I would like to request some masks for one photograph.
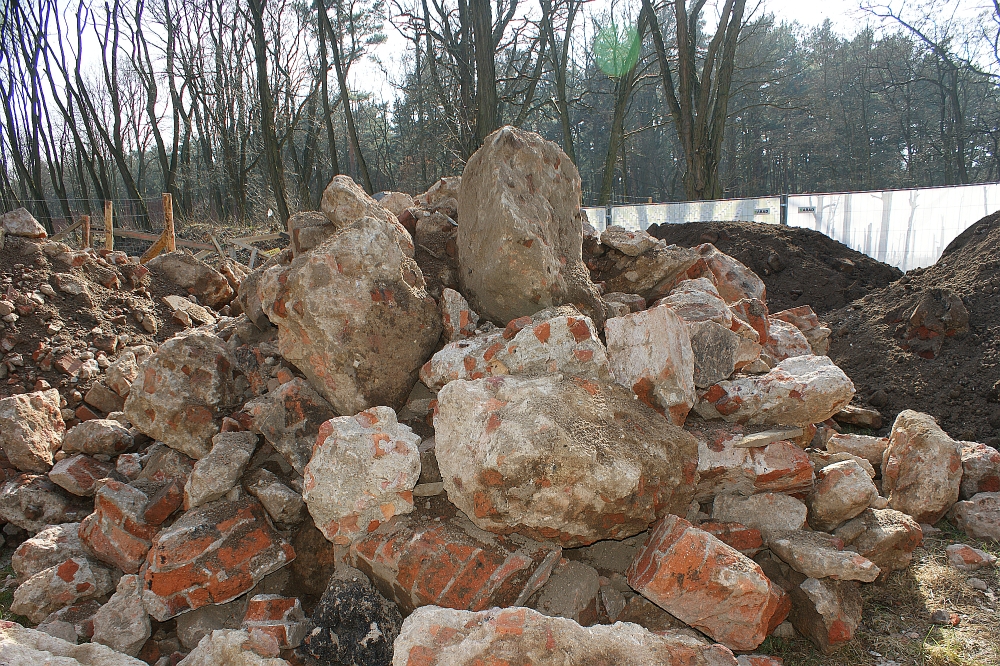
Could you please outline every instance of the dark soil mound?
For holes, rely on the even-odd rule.
[[[738,259],[761,277],[766,284],[768,308],[772,313],[807,303],[820,315],[845,305],[891,283],[902,275],[900,271],[853,250],[821,233],[806,229],[741,222],[711,222],[662,225],[653,225],[646,231],[655,237],[680,246],[689,247],[710,241],[720,250]]]
[[[898,412],[907,408],[931,413],[953,438],[991,443],[994,447],[1000,444],[1000,261],[1000,212],[981,219],[952,242],[935,266],[911,271],[898,281],[824,317],[834,332],[830,356],[854,380],[860,399],[878,408],[888,419],[886,430]],[[968,332],[937,340],[940,348],[931,359],[903,349],[913,325],[912,315],[919,302],[939,301],[949,290],[958,296],[968,312]]]
[[[20,309],[18,322],[4,324],[0,332],[0,362],[6,366],[0,386],[0,398],[34,389],[37,380],[45,380],[67,397],[71,408],[80,402],[70,398],[75,390],[84,395],[91,385],[91,381],[73,382],[55,366],[41,362],[46,355],[55,358],[68,354],[77,357],[87,351],[98,351],[117,337],[117,351],[129,346],[148,344],[154,346],[183,329],[161,298],[167,294],[185,295],[183,291],[171,283],[157,280],[134,264],[122,266],[91,260],[83,266],[71,267],[48,258],[34,241],[8,236],[0,253],[0,288],[6,299],[26,309]],[[86,288],[75,296],[56,287],[59,274],[70,277]],[[54,287],[55,297],[43,297],[44,304],[31,303],[29,296],[44,284]],[[139,324],[146,313],[156,322],[156,332],[151,334]],[[104,350],[112,361],[118,355],[109,348]]]

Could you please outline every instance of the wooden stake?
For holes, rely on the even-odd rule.
[[[82,229],[83,239],[82,237],[81,249],[85,249],[90,247],[91,241],[90,235],[91,231],[90,224],[90,215],[82,215],[81,218],[83,224]]]
[[[169,193],[164,193],[162,197],[164,213],[164,235],[166,239],[166,252],[174,252],[176,248],[175,232],[172,205],[172,195]]]
[[[104,218],[105,240],[105,248],[109,251],[114,251],[114,236],[113,213],[113,202],[109,200],[104,202]]]

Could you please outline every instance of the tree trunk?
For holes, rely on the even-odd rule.
[[[487,136],[498,128],[498,99],[496,82],[495,53],[496,45],[493,38],[493,28],[491,0],[469,0],[469,4],[474,38],[476,71],[476,111],[475,148],[481,147]]]
[[[249,4],[253,27],[253,36],[260,103],[262,137],[266,164],[275,198],[278,215],[283,224],[287,225],[289,216],[280,151],[276,135],[274,112],[274,106],[267,73],[267,61],[268,57],[263,24],[263,14],[267,0],[249,0]]]

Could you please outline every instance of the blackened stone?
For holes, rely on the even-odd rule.
[[[394,642],[402,626],[402,616],[396,605],[383,597],[361,571],[342,565],[331,578],[327,589],[313,613],[312,620],[315,627],[295,653],[308,664],[337,664],[345,666],[388,666],[392,663]]]

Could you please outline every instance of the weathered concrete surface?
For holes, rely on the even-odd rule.
[[[0,216],[0,225],[5,233],[15,236],[43,239],[47,237],[47,233],[44,228],[26,209],[22,207],[6,213]]]
[[[442,331],[441,315],[434,300],[427,295],[419,267],[402,251],[389,222],[368,216],[341,229],[316,249],[295,258],[289,266],[274,266],[263,274],[259,288],[264,311],[279,331],[278,345],[282,356],[300,369],[315,389],[342,415],[353,414],[378,404],[401,409],[420,369],[435,346]]]
[[[330,541],[339,545],[346,545],[372,531],[394,516],[409,513],[413,510],[413,489],[420,475],[419,437],[408,427],[397,422],[395,413],[390,407],[375,407],[351,416],[331,419],[320,426],[312,457],[304,471],[303,498],[316,525]]]
[[[585,628],[570,619],[549,617],[527,608],[499,608],[476,613],[429,606],[417,610],[404,621],[401,633],[395,644],[392,666],[475,666],[485,664],[584,664],[590,666],[636,666],[654,664],[683,664],[693,666],[736,666],[737,661],[728,649],[682,634],[657,635],[635,624],[599,625]]]
[[[145,662],[117,652],[103,645],[92,643],[76,645],[42,632],[27,628],[13,622],[3,621],[0,624],[0,662],[10,666],[37,666],[41,664],[57,666],[146,666]]]
[[[776,361],[782,361],[789,358],[800,356],[809,355],[813,353],[806,337],[795,326],[780,319],[771,318],[768,331],[768,341],[763,351]]]
[[[807,506],[799,500],[787,495],[776,493],[759,493],[746,498],[735,495],[721,495],[715,498],[712,511],[712,519],[718,521],[739,523],[759,530],[765,539],[773,535],[779,535],[785,532],[802,529],[806,525]]]
[[[474,308],[483,318],[502,324],[553,305],[574,304],[600,328],[604,320],[604,308],[597,290],[582,259],[581,180],[576,167],[555,143],[546,141],[539,136],[506,126],[487,137],[482,147],[468,160],[462,177],[459,198],[460,223],[457,238],[460,286]]]
[[[948,513],[949,520],[968,535],[975,538],[1000,540],[1000,492],[995,493],[980,493],[965,501],[957,502]]]
[[[845,550],[843,541],[834,536],[821,532],[798,530],[771,537],[766,541],[769,549],[794,569],[807,576],[814,578],[834,578],[840,580],[856,580],[864,582],[872,582],[879,576],[880,570],[874,563],[856,552]]]
[[[10,462],[20,471],[42,473],[47,472],[52,466],[54,453],[60,446],[66,427],[60,412],[60,395],[57,389],[49,390],[11,396],[0,400],[0,447]]]
[[[133,384],[124,408],[126,418],[142,432],[196,459],[205,456],[211,449],[211,438],[220,431],[216,420],[238,401],[233,374],[233,364],[224,341],[216,336],[196,330],[172,338],[164,342],[146,363],[141,374]]]
[[[878,495],[878,491],[867,471],[853,459],[831,464],[817,471],[815,487],[806,499],[806,503],[809,509],[809,524],[813,529],[821,531],[831,531],[842,523],[857,516],[869,506]]]
[[[1000,451],[984,444],[973,442],[960,442],[962,449],[961,453],[963,470],[960,488],[960,498],[966,500],[981,492],[995,492],[1000,491]]]
[[[627,571],[629,585],[668,612],[731,649],[750,650],[756,648],[787,615],[790,604],[785,594],[768,580],[758,565],[735,549],[677,516],[668,515],[652,530],[649,538]]]
[[[883,494],[888,499],[889,507],[910,515],[919,523],[935,524],[958,500],[963,469],[960,445],[949,437],[937,424],[930,415],[905,409],[897,417],[891,431],[882,466]]]
[[[302,474],[312,454],[312,449],[321,424],[337,415],[330,404],[319,395],[305,379],[295,378],[265,395],[246,403],[244,409],[251,417],[253,430],[264,437],[298,473]]]
[[[196,462],[188,478],[184,488],[184,508],[189,509],[219,499],[228,493],[239,481],[256,448],[258,436],[250,432],[221,432],[212,438],[212,448],[208,454]]]
[[[571,306],[544,309],[530,317],[524,317],[510,322],[506,328],[451,342],[433,356],[420,371],[421,380],[429,388],[436,391],[449,382],[459,379],[477,379],[497,375],[541,374],[556,372],[592,379],[608,380],[610,376],[608,354],[592,321]]]
[[[863,435],[851,433],[835,433],[827,440],[826,449],[829,453],[837,453],[844,452],[867,460],[876,471],[880,470],[885,451],[888,446],[888,438]]]
[[[204,262],[194,257],[189,251],[179,250],[174,252],[162,253],[146,263],[147,268],[160,271],[172,282],[197,298],[199,302],[216,309],[220,308],[229,303],[235,294],[228,280],[219,272]]]
[[[663,414],[675,425],[682,425],[696,400],[694,373],[696,362],[687,325],[671,308],[655,307],[648,310],[610,319],[605,324],[611,368],[618,383],[632,390],[641,401]]]
[[[407,256],[412,258],[414,254],[413,239],[394,214],[373,199],[357,184],[348,175],[336,175],[323,192],[320,208],[329,221],[332,229],[323,231],[326,237],[368,216],[385,222],[390,233]],[[313,239],[311,247],[319,246],[323,241],[323,235]],[[299,237],[298,242],[302,246],[305,239]]]
[[[834,533],[845,545],[871,561],[880,568],[883,577],[896,570],[902,570],[908,568],[914,550],[922,541],[922,531],[918,523],[908,515],[891,509],[868,509],[856,518],[837,528]]]
[[[817,355],[825,355],[829,352],[831,330],[822,324],[816,314],[809,305],[802,305],[775,313],[769,316],[773,319],[778,319],[793,325],[805,336],[811,349],[811,353]]]
[[[766,302],[766,289],[762,280],[746,266],[734,258],[720,251],[713,245],[709,243],[705,243],[694,248],[698,253],[713,276],[720,296],[728,303],[735,303],[743,299],[757,299],[762,302]]]
[[[10,608],[11,612],[28,617],[32,622],[37,623],[45,619],[51,612],[79,601],[103,596],[115,589],[111,571],[82,557],[68,558],[59,564],[40,571],[21,583],[14,592]]]
[[[119,580],[116,591],[107,603],[103,605],[94,618],[94,642],[106,645],[119,652],[133,656],[137,655],[151,634],[151,626],[148,614],[143,604],[141,595],[142,585],[141,579],[136,575],[125,575]]]
[[[600,539],[628,537],[644,530],[666,512],[684,512],[696,489],[697,443],[692,436],[671,424],[615,384],[552,375],[535,378],[495,377],[484,380],[451,382],[438,394],[435,452],[449,499],[483,529],[499,533],[515,531],[535,539],[550,539],[568,547],[588,544]]]
[[[717,383],[702,393],[694,409],[707,420],[721,418],[730,422],[770,425],[804,426],[825,421],[849,403],[855,392],[854,385],[844,372],[827,357],[811,356],[800,356],[783,361],[765,375],[748,377]]]

